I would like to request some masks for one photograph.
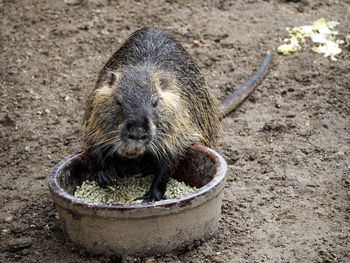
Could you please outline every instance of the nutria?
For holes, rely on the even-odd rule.
[[[270,53],[268,59],[250,83],[226,99],[219,107],[204,78],[193,60],[183,47],[172,35],[165,31],[157,28],[143,28],[133,33],[126,41],[112,56],[100,72],[95,88],[88,98],[85,107],[83,139],[95,160],[96,166],[93,172],[96,180],[100,186],[104,187],[114,183],[116,171],[122,170],[125,164],[136,167],[146,166],[156,174],[150,190],[141,199],[145,202],[161,200],[165,194],[167,180],[172,174],[190,146],[197,143],[213,148],[219,138],[221,129],[220,119],[239,104],[249,93],[264,73],[271,57]]]

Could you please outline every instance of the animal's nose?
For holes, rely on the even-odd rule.
[[[148,134],[147,133],[142,130],[144,129],[137,128],[136,129],[132,129],[132,130],[128,132],[128,138],[132,140],[139,141],[143,141],[147,140],[148,136]]]
[[[149,133],[149,122],[147,118],[143,118],[142,120],[130,120],[126,123],[126,127],[127,135],[128,139],[138,141],[145,141],[150,137]]]

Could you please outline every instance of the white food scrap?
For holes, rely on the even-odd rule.
[[[297,36],[293,35],[292,35],[290,39],[285,39],[284,42],[286,42],[290,41],[290,43],[288,44],[284,44],[278,47],[278,52],[284,55],[287,55],[293,53],[299,49],[300,47]]]
[[[339,23],[335,21],[326,22],[324,18],[322,18],[314,22],[312,26],[308,25],[305,26],[295,27],[291,30],[287,29],[289,32],[289,37],[283,41],[287,43],[278,47],[277,52],[283,55],[287,55],[295,52],[296,50],[301,49],[300,43],[304,43],[306,37],[310,38],[313,42],[318,44],[318,46],[311,49],[317,53],[324,54],[324,57],[330,57],[331,60],[336,61],[335,56],[340,54],[342,50],[339,48],[339,44],[343,44],[345,41],[335,39],[339,32],[334,30]]]
[[[345,38],[346,45],[344,46],[349,47],[350,45],[350,35],[347,35]]]

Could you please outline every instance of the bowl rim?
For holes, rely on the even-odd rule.
[[[128,211],[155,208],[164,208],[168,209],[175,206],[179,207],[183,207],[191,204],[194,199],[198,199],[201,197],[209,195],[209,193],[216,195],[220,191],[211,190],[217,188],[224,183],[227,172],[227,163],[221,155],[211,148],[197,144],[190,146],[195,150],[203,153],[212,159],[217,169],[215,176],[209,183],[189,194],[172,199],[161,200],[156,202],[128,204],[117,204],[96,202],[90,201],[75,197],[67,192],[59,186],[58,177],[59,172],[67,165],[82,156],[89,154],[88,150],[75,153],[62,160],[50,170],[48,183],[51,194],[65,203],[70,204],[75,207],[79,207],[97,210],[111,210]]]

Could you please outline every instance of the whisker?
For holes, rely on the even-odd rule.
[[[103,140],[96,143],[92,145],[90,146],[94,148],[97,147],[102,146],[108,144],[114,140],[114,138],[110,138]]]
[[[156,144],[152,141],[150,145],[150,148],[155,157],[157,158],[158,162],[160,162],[161,158],[162,160],[161,155],[158,148]]]

